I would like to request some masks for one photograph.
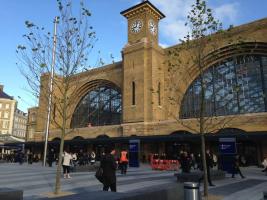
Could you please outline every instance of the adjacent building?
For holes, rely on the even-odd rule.
[[[2,141],[19,141],[21,142],[25,140],[26,132],[27,114],[17,108],[17,101],[11,96],[10,96],[4,92],[4,86],[0,84],[0,137]]]
[[[28,109],[27,122],[26,140],[27,141],[33,141],[34,139],[34,134],[36,130],[36,123],[37,113],[38,107],[33,107]]]
[[[4,89],[4,85],[0,85],[0,134],[3,135],[7,134],[8,135],[12,135],[13,129],[14,123],[13,125],[14,119],[14,115],[16,108],[16,100],[14,100],[14,98],[5,93],[3,89]]]
[[[27,117],[27,113],[25,113],[22,111],[18,109],[16,109],[14,115],[14,119],[13,130],[12,135],[15,137],[22,138],[20,139],[25,139],[26,135],[26,131]]]

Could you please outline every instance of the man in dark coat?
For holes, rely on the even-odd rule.
[[[207,172],[208,181],[210,186],[216,186],[212,184],[210,173],[210,168],[214,167],[213,166],[213,159],[212,155],[208,149],[206,151],[206,158]]]
[[[28,164],[32,164],[33,162],[33,154],[30,150],[28,154]]]
[[[113,148],[109,147],[108,147],[106,148],[105,149],[105,155],[102,157],[100,166],[103,170],[103,191],[108,191],[109,189],[110,188],[112,192],[116,192],[116,168],[117,168],[115,159],[114,157],[115,151]]]
[[[52,163],[54,162],[55,158],[55,156],[54,149],[51,149],[48,154],[47,160],[50,168],[51,166],[52,168]]]
[[[183,173],[190,173],[190,164],[191,160],[190,162],[190,157],[189,157],[187,152],[185,150],[181,156],[180,154],[180,158],[181,168]]]

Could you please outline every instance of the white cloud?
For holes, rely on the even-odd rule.
[[[179,40],[184,38],[188,32],[188,27],[185,26],[185,21],[183,20],[177,20],[173,22],[170,21],[163,24],[162,25],[163,34],[169,38],[167,39],[174,41],[174,42],[178,42]]]
[[[178,43],[179,39],[183,39],[187,34],[189,29],[185,26],[186,20],[187,15],[190,10],[191,6],[196,0],[150,0],[154,5],[166,15],[166,18],[161,21],[160,26],[160,31],[164,38],[164,43],[169,43],[166,45],[172,45]],[[217,7],[213,7],[215,17],[222,22],[232,23],[236,20],[238,12],[238,8],[239,4],[237,3],[233,3],[229,4],[224,4]]]
[[[226,21],[232,23],[236,21],[238,14],[238,10],[239,4],[237,3],[228,3],[230,4],[225,4],[218,7],[214,9],[214,13],[216,18],[220,20],[222,22]]]
[[[170,46],[169,45],[164,43],[159,43],[159,44],[162,48],[166,48]]]
[[[166,16],[166,18],[161,22],[160,26],[160,30],[165,38],[167,38],[167,42],[171,44],[176,44],[179,40],[184,38],[188,31],[188,29],[185,25],[187,13],[189,12],[190,8],[194,1],[195,0],[151,0],[151,2],[161,10]]]

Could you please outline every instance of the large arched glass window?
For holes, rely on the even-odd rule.
[[[94,126],[110,125],[117,124],[121,123],[121,95],[120,91],[109,86],[101,86],[89,91],[81,100],[77,106],[72,117],[71,128],[87,127]]]
[[[204,103],[205,107],[204,116],[215,116],[232,115],[248,113],[267,112],[267,56],[247,55],[249,56],[241,56],[230,58],[211,67],[204,72],[203,77],[205,87],[205,99]],[[183,118],[192,118],[199,117],[200,109],[200,93],[201,89],[200,82],[200,77],[198,77],[190,86],[184,96],[182,103],[180,117]]]

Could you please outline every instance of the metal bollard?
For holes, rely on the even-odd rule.
[[[190,182],[185,182],[184,185],[184,200],[201,200],[201,197],[199,189],[199,185],[198,183]]]

